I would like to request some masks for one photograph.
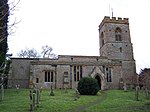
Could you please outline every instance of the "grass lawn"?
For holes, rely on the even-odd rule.
[[[54,90],[55,96],[50,96],[50,91],[48,90],[43,90],[41,96],[40,106],[34,111],[39,112],[68,112],[68,110],[71,112],[75,111],[73,110],[82,106],[86,108],[83,112],[150,112],[150,100],[145,100],[144,95],[142,94],[140,94],[140,101],[135,101],[134,96],[135,93],[133,91],[123,92],[125,91],[115,90],[111,90],[105,91],[106,95],[106,96],[105,100],[101,101],[101,99],[103,95],[101,93],[97,93],[99,94],[95,96],[89,96],[83,95],[76,101],[74,101],[74,97],[75,91],[73,90],[68,90],[67,94],[66,92],[65,94],[65,90]],[[29,93],[29,89],[20,89],[18,92],[14,89],[9,89],[5,90],[5,96],[3,101],[0,101],[0,112],[25,112],[29,111],[30,106]],[[89,103],[95,101],[98,99],[99,99],[99,101],[95,106],[94,103]],[[91,104],[91,106],[86,106],[87,104]],[[145,104],[149,104],[148,106]]]
[[[146,100],[144,95],[145,94],[141,92],[140,94],[139,101],[136,101],[135,98],[135,93],[134,91],[130,91],[126,92],[119,90],[110,90],[106,91],[107,95],[107,99],[100,104],[90,107],[83,112],[150,112],[150,100]]]

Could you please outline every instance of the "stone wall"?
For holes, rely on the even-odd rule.
[[[29,79],[30,75],[29,77],[30,73],[29,75],[30,71],[30,61],[32,60],[28,59],[25,59],[21,58],[23,59],[17,58],[13,58],[12,61],[10,73],[8,77],[8,87],[14,88],[15,87],[17,86],[15,85],[20,85],[21,88],[28,88],[29,86]]]
[[[101,23],[100,22],[99,28],[104,27],[102,26],[106,23],[110,23],[117,24],[115,23],[123,24],[127,24],[128,26],[129,22],[128,18],[123,18],[117,17],[119,18],[113,17],[111,18],[107,16],[105,16]]]
[[[64,56],[60,55],[58,59],[53,60],[49,59],[30,59],[12,58],[12,71],[9,77],[9,86],[15,87],[15,85],[20,84],[20,87],[25,88],[31,87],[30,84],[34,84],[35,85],[39,88],[49,88],[50,90],[51,85],[55,88],[76,88],[78,83],[78,81],[75,81],[74,78],[74,71],[73,67],[76,66],[82,66],[82,77],[92,76],[92,73],[94,78],[96,74],[102,75],[102,66],[108,67],[107,66],[111,67],[112,71],[112,77],[113,81],[111,83],[107,83],[106,80],[106,76],[103,76],[103,79],[101,79],[103,86],[104,89],[117,88],[118,88],[118,84],[117,86],[116,82],[118,83],[117,77],[121,74],[116,71],[121,71],[120,68],[120,63],[116,62],[112,62],[106,58],[102,57],[80,56],[73,56],[73,60],[72,61],[72,56]],[[48,71],[53,72],[53,82],[45,82],[45,71]],[[66,72],[68,76],[68,83],[65,83],[64,80],[64,76]],[[95,68],[96,67],[100,68],[94,72]],[[37,79],[38,77],[38,81],[37,83]],[[119,70],[118,68],[119,65]],[[108,84],[106,85],[103,84]]]

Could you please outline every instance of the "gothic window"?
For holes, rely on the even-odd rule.
[[[122,52],[122,47],[119,48],[120,52]]]
[[[122,41],[121,32],[121,30],[118,26],[115,31],[115,40],[118,41]]]
[[[54,73],[51,71],[45,71],[45,82],[53,82],[53,81],[54,75],[53,77]]]
[[[36,78],[36,83],[39,83],[39,78]]]
[[[107,82],[112,82],[111,73],[111,68],[106,67],[106,72]]]
[[[100,38],[101,42],[101,48],[104,44],[104,35],[102,31],[101,36],[101,40]]]
[[[50,76],[51,80],[49,81],[53,82],[53,72],[51,72],[51,78]]]
[[[77,73],[77,81],[79,81],[79,70]]]
[[[102,68],[104,75],[105,73],[105,66],[103,64]]]
[[[80,74],[80,78],[82,78],[82,66],[80,66],[80,73],[79,71]]]
[[[76,81],[76,66],[74,66],[74,81]]]
[[[72,83],[72,65],[70,65],[70,80]]]
[[[74,71],[74,81],[79,81],[82,77],[82,66],[75,66],[73,67]]]

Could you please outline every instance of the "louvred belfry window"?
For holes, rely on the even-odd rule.
[[[118,26],[115,31],[115,40],[118,41],[122,41],[121,30]]]

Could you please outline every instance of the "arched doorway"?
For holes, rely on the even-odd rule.
[[[99,87],[100,91],[101,89],[101,79],[97,74],[95,78],[97,80]]]

